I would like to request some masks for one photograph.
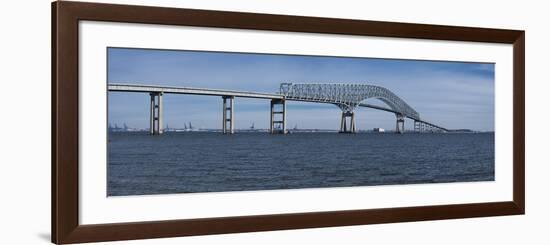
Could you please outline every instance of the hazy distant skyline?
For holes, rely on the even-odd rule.
[[[108,82],[229,89],[274,93],[278,92],[280,82],[362,83],[382,86],[389,89],[415,109],[423,119],[450,129],[466,128],[474,130],[494,131],[494,64],[455,62],[311,56],[256,54],[190,51],[108,48]],[[222,104],[221,97],[207,96],[164,94],[164,122],[172,128],[182,128],[191,121],[195,127],[214,129],[221,128]],[[110,124],[121,126],[124,122],[130,127],[149,128],[149,95],[145,93],[128,93],[110,92],[108,96],[108,115]],[[287,102],[287,127],[330,129],[338,129],[341,110],[334,105],[299,102]],[[269,100],[235,98],[235,128],[247,128],[254,123],[256,128],[269,128]],[[368,108],[356,108],[357,129],[364,130],[379,127],[389,129],[395,129],[395,114]],[[385,105],[377,99],[367,99],[366,103]],[[406,129],[412,129],[412,120],[406,120]]]

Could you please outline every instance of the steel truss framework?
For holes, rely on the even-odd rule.
[[[415,120],[414,123],[414,132],[421,133],[433,133],[448,132],[448,130],[440,127],[435,126],[430,124]]]
[[[281,83],[280,88],[280,93],[288,99],[296,100],[313,101],[327,103],[332,103],[341,108],[343,112],[353,112],[356,107],[363,101],[370,98],[375,98],[381,100],[393,110],[398,112],[403,116],[414,119],[420,120],[419,113],[391,91],[383,87],[373,85],[363,84],[326,83]]]

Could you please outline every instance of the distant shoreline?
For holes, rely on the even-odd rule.
[[[405,131],[405,133],[433,134],[437,133],[444,134],[469,134],[490,133],[494,133],[494,131],[471,131],[459,130],[448,132],[436,132],[438,131],[430,132],[418,132],[411,130],[409,131]],[[223,131],[220,129],[199,129],[197,130],[166,130],[162,133],[220,133]],[[339,133],[339,130],[315,129],[302,129],[298,130],[288,130],[289,133]],[[269,133],[268,129],[249,130],[245,129],[235,129],[235,133]],[[149,133],[149,130],[111,130],[107,133]],[[395,134],[395,131],[378,132],[371,130],[358,130],[357,133],[383,134]]]

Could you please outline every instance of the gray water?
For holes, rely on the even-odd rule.
[[[108,196],[155,194],[212,192],[358,186],[485,181],[494,181],[494,133],[464,134],[380,134],[362,133],[353,135],[332,133],[296,133],[288,135],[270,135],[266,133],[240,133],[233,135],[226,135],[210,132],[196,132],[174,133],[169,132],[161,136],[150,136],[145,133],[109,133],[108,156]]]

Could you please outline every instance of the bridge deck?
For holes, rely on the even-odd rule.
[[[160,86],[143,85],[133,84],[108,84],[108,91],[127,92],[144,92],[148,93],[155,92],[171,93],[176,94],[193,94],[197,95],[218,96],[229,96],[249,98],[270,99],[283,99],[283,96],[279,94],[264,93],[243,91],[228,90],[210,89],[204,88],[182,87]]]

